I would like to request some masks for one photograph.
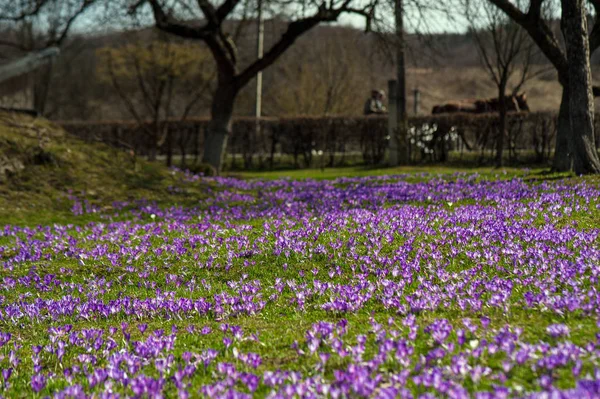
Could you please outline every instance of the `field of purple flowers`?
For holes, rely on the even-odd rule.
[[[162,398],[224,397],[313,398],[439,398],[600,398],[600,186],[595,182],[574,179],[531,183],[521,179],[489,180],[476,175],[360,177],[331,180],[243,180],[231,178],[207,178],[175,171],[176,183],[169,189],[173,198],[185,198],[191,187],[207,193],[195,206],[168,206],[139,201],[115,203],[110,208],[97,206],[82,197],[73,196],[72,224],[24,226],[3,225],[0,231],[0,393],[3,397],[112,398],[135,397]]]

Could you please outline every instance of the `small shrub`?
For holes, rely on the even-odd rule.
[[[216,170],[213,166],[206,163],[199,163],[197,164],[192,165],[187,169],[192,173],[201,175],[209,177],[217,176],[217,172]]]
[[[58,164],[56,156],[53,153],[46,150],[39,146],[36,146],[31,149],[28,159],[29,163],[35,165],[56,165]]]

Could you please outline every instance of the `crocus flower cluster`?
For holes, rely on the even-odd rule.
[[[28,396],[66,398],[260,397],[277,398],[439,398],[600,398],[600,187],[585,181],[528,182],[521,179],[487,180],[477,175],[456,174],[451,176],[410,175],[312,180],[242,180],[231,178],[208,178],[174,170],[173,197],[179,199],[190,185],[201,186],[207,195],[192,206],[163,206],[147,201],[120,202],[104,208],[74,194],[72,225],[2,226],[0,233],[0,370],[0,395],[6,397]]]

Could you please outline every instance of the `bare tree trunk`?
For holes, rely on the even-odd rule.
[[[181,140],[180,142],[180,148],[181,160],[180,165],[182,169],[186,169],[187,164],[186,159],[186,148],[185,144],[181,144]]]
[[[167,167],[171,167],[173,164],[173,155],[172,136],[172,132],[167,126],[166,148],[166,163]],[[165,121],[166,124],[168,124],[168,121]]]
[[[152,123],[152,126],[150,142],[148,150],[148,160],[153,162],[156,161],[158,153],[158,142],[160,134],[160,128],[159,121],[155,119]]]
[[[49,90],[51,82],[52,69],[53,67],[52,63],[50,62],[34,74],[33,95],[33,107],[40,115],[44,115],[46,110],[47,103]]]
[[[397,82],[395,99],[396,97],[396,128],[390,138],[390,163],[392,166],[407,165],[409,160],[407,142],[408,144],[407,135],[408,125],[406,107],[406,86],[405,53],[405,41],[403,23],[403,17],[404,13],[403,4],[403,0],[395,0],[395,16],[397,49],[396,60],[396,68]]]
[[[194,160],[194,164],[198,164],[199,162],[199,148],[200,136],[203,132],[201,131],[205,129],[201,126],[199,126],[195,129],[194,136],[193,150]]]
[[[504,80],[499,86],[499,116],[498,133],[496,145],[496,156],[495,165],[499,168],[503,166],[503,159],[504,139],[506,131],[507,108],[505,91],[506,87],[506,83]]]
[[[150,148],[148,150],[148,161],[154,162],[157,158],[157,151],[156,146],[151,144]]]
[[[563,85],[562,99],[558,116],[557,127],[557,133],[554,157],[552,167],[553,171],[562,172],[571,170],[572,166],[572,162],[569,148],[569,144],[571,133],[570,118],[569,91],[568,82],[564,82]]]
[[[569,89],[570,123],[571,131],[570,150],[573,155],[573,168],[576,174],[600,173],[600,160],[595,148],[593,119],[594,119],[593,101],[589,55],[589,46],[585,6],[583,0],[562,0],[562,12],[561,27],[564,33],[567,51],[568,65]]]
[[[234,104],[237,92],[232,83],[226,83],[220,82],[213,98],[212,106],[211,119],[206,134],[204,145],[203,162],[207,163],[214,167],[217,173],[221,172],[223,159],[226,151],[227,141],[228,137],[231,133]]]

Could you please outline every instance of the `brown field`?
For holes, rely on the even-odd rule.
[[[496,88],[493,82],[481,67],[449,67],[447,68],[416,68],[407,70],[408,111],[411,115],[413,111],[413,90],[418,87],[421,92],[421,103],[420,114],[429,114],[434,105],[461,99],[493,97],[497,96]],[[562,92],[553,69],[546,72],[541,74],[525,83],[523,90],[527,93],[529,105],[532,111],[558,111]],[[600,67],[595,66],[592,74],[600,80]],[[597,101],[596,110],[600,112],[600,101]]]

